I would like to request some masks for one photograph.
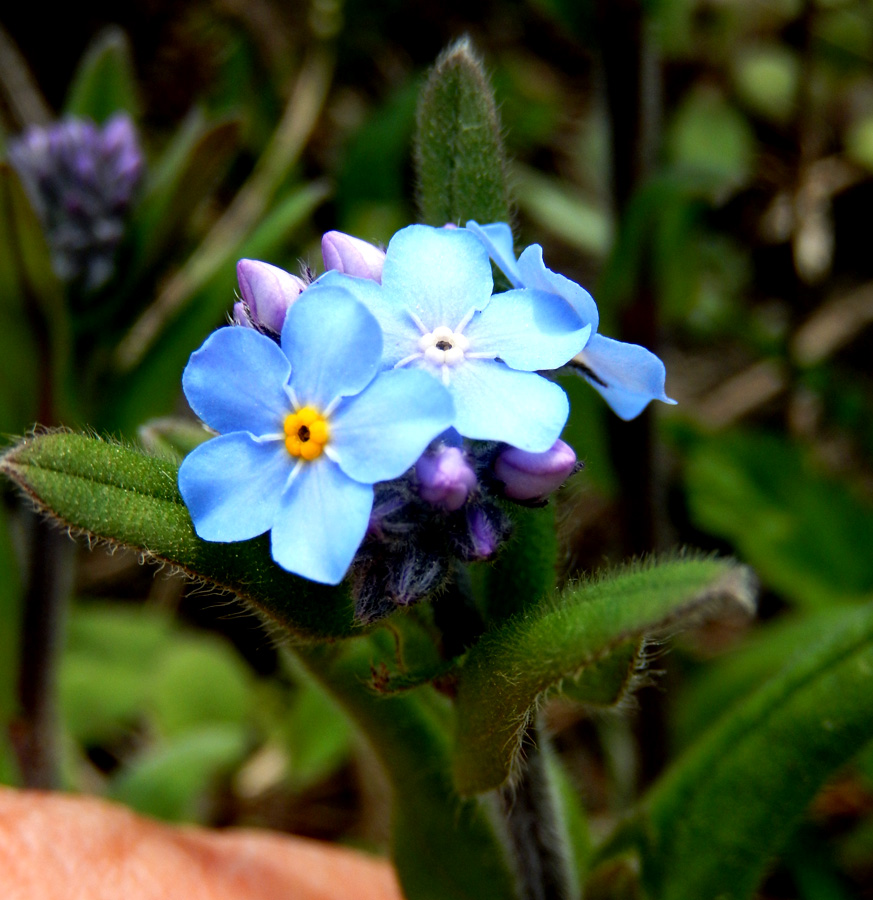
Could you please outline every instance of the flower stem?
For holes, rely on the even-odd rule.
[[[556,809],[546,768],[546,760],[540,744],[545,739],[531,723],[525,731],[522,742],[521,769],[512,785],[500,789],[499,798],[507,824],[514,857],[517,865],[522,900],[567,900],[570,896],[568,863],[557,825]]]
[[[27,787],[48,789],[60,787],[60,774],[56,702],[58,662],[63,636],[67,605],[72,586],[74,544],[58,527],[42,517],[33,517],[28,581],[24,601],[18,688],[19,714],[11,729],[23,784]]]

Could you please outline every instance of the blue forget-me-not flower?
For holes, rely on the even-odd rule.
[[[495,223],[482,226],[471,220],[465,228],[478,237],[498,267],[515,287],[532,289],[562,298],[591,329],[588,341],[573,357],[573,363],[600,394],[620,418],[627,420],[637,417],[651,400],[658,400],[670,404],[675,402],[665,394],[665,367],[658,357],[642,346],[611,339],[597,333],[599,315],[595,302],[586,290],[566,277],[550,270],[544,265],[542,247],[536,243],[527,247],[516,261],[511,230],[506,223]]]
[[[412,368],[380,373],[384,341],[377,318],[340,286],[310,286],[288,310],[278,342],[252,328],[220,328],[192,355],[183,377],[183,389],[194,412],[220,435],[196,448],[181,464],[178,483],[198,535],[205,540],[227,542],[246,540],[270,531],[272,556],[283,568],[317,582],[336,584],[344,577],[366,533],[373,505],[374,484],[399,477],[413,465],[431,441],[452,424],[454,413],[451,397],[440,382]]]
[[[316,283],[345,286],[376,316],[384,336],[383,365],[388,369],[427,372],[447,388],[456,404],[455,430],[468,439],[503,442],[530,452],[546,452],[558,438],[569,414],[568,400],[561,387],[536,373],[563,366],[585,347],[592,327],[555,292],[526,288],[492,295],[493,283],[488,252],[484,244],[470,231],[411,225],[396,233],[389,243],[379,283],[334,271],[325,273]]]

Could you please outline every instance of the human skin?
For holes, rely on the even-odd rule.
[[[91,797],[0,788],[0,878],[4,900],[166,900],[178,897],[187,900],[263,900],[268,897],[292,897],[296,900],[403,900],[390,863],[351,850],[306,839],[253,830],[233,829],[218,831],[190,826],[173,826],[146,819],[121,806]]]

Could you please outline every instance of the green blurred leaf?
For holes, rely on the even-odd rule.
[[[138,93],[130,43],[122,30],[116,27],[110,27],[101,32],[92,42],[81,60],[70,85],[64,112],[72,116],[88,117],[98,123],[102,123],[116,113],[125,112],[135,119],[139,116],[141,106]]]
[[[873,544],[873,510],[844,485],[821,475],[799,449],[780,436],[735,432],[704,440],[690,453],[686,473],[687,501],[696,526],[731,541],[743,559],[753,565],[763,582],[798,604],[810,607],[866,600],[873,591],[873,558],[868,550]]]
[[[513,166],[512,171],[512,183],[519,206],[539,227],[547,230],[574,249],[597,258],[604,257],[613,242],[613,224],[608,211],[595,201],[583,195],[571,185],[522,166]]]
[[[566,590],[557,601],[546,600],[488,633],[468,652],[458,674],[456,711],[457,719],[454,771],[457,787],[464,796],[500,786],[510,776],[532,708],[547,691],[567,679],[574,679],[615,652],[626,655],[629,640],[677,628],[693,618],[714,615],[728,602],[750,610],[753,602],[747,572],[732,562],[713,559],[680,558],[669,562],[625,569]],[[627,677],[627,668],[619,665],[613,674],[623,682]]]
[[[471,218],[483,223],[509,220],[509,202],[506,181],[506,166],[494,98],[481,63],[474,54],[468,40],[464,38],[449,47],[438,60],[422,93],[419,105],[415,149],[419,204],[423,222],[440,227],[448,223],[463,224]]]
[[[0,470],[19,485],[45,511],[72,529],[85,532],[91,538],[132,547],[154,560],[167,562],[194,576],[232,592],[278,626],[302,637],[335,637],[361,632],[354,622],[350,599],[342,588],[330,588],[293,576],[271,561],[268,535],[250,541],[228,544],[206,542],[197,537],[177,489],[177,466],[169,461],[157,459],[113,443],[71,433],[51,433],[25,439],[0,458]]]
[[[744,116],[718,93],[710,89],[702,88],[691,92],[677,109],[668,131],[667,144],[671,160],[679,166],[705,173],[714,178],[722,190],[736,188],[747,180],[751,171],[755,150],[755,138],[751,128]]]
[[[734,64],[734,79],[739,96],[751,110],[779,122],[787,122],[795,111],[797,103],[801,64],[797,56],[790,48],[775,43],[747,49],[739,54]]]
[[[181,733],[166,743],[147,752],[113,780],[109,796],[143,814],[171,821],[195,821],[208,819],[208,807],[204,807],[209,789],[221,778],[227,776],[242,760],[247,748],[246,736],[242,730],[232,725],[213,725]]]
[[[654,786],[627,832],[641,845],[644,880],[652,894],[662,900],[699,900],[702,896],[741,900],[751,897],[768,864],[784,844],[824,781],[873,738],[873,607],[854,610],[836,626],[799,648],[788,664],[743,703],[733,706]]]
[[[212,435],[201,423],[181,418],[166,417],[162,419],[153,419],[143,424],[137,431],[140,442],[149,454],[171,460],[178,463],[198,445],[209,439]]]
[[[175,134],[152,171],[148,172],[142,198],[133,211],[128,227],[132,255],[126,280],[133,283],[149,268],[165,257],[182,239],[193,213],[218,184],[226,172],[238,147],[239,122],[231,119],[208,124],[198,110],[189,115]]]
[[[296,650],[304,665],[338,701],[375,750],[392,785],[392,854],[404,894],[410,900],[482,900],[516,900],[517,894],[491,804],[477,800],[461,800],[454,791],[451,778],[449,748],[450,715],[448,701],[429,685],[401,695],[383,697],[365,687],[373,667],[393,657],[395,641],[383,631],[367,639],[348,641],[339,646],[313,645]]]
[[[352,732],[348,719],[330,696],[314,681],[307,679],[297,693],[283,727],[291,757],[290,768],[291,782],[296,790],[302,791],[324,779],[339,767],[350,756]]]
[[[149,671],[149,692],[151,709],[161,733],[172,738],[185,732],[206,726],[223,724],[241,726],[248,720],[252,697],[251,674],[230,645],[215,636],[199,636],[178,640],[163,653]]]

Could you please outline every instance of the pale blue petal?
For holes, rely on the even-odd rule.
[[[499,362],[484,360],[469,360],[451,371],[449,389],[455,402],[456,414],[455,427],[463,436],[473,439],[502,441],[531,452],[543,452],[551,448],[560,435],[569,413],[569,404],[565,393],[558,385],[534,373],[516,371]]]
[[[535,243],[524,250],[518,260],[518,267],[523,287],[540,290],[559,295],[568,301],[585,324],[591,324],[593,333],[597,331],[599,316],[595,301],[585,289],[563,276],[548,269],[544,264],[542,247]]]
[[[292,387],[299,402],[322,409],[336,398],[357,394],[372,380],[380,366],[382,355],[382,335],[377,320],[350,292],[340,287],[319,284],[306,290],[289,310],[282,331],[282,348],[290,360],[292,368]]]
[[[514,251],[514,243],[512,233],[508,223],[496,223],[485,225],[480,225],[472,220],[466,223],[466,228],[475,234],[485,246],[491,258],[497,266],[516,288],[523,286]]]
[[[400,369],[380,374],[364,392],[340,405],[331,419],[331,452],[344,472],[356,480],[368,483],[390,480],[399,476],[413,465],[430,442],[451,425],[454,419],[454,406],[448,391],[432,376],[423,371]]]
[[[554,369],[561,367],[584,348],[591,332],[591,326],[583,324],[572,308],[564,299],[553,294],[529,290],[512,290],[494,296],[487,308],[473,318],[464,333],[470,342],[469,353],[492,351],[492,357],[498,357],[512,368],[527,371]]]
[[[366,532],[373,503],[373,488],[349,478],[325,455],[305,465],[282,496],[271,535],[272,558],[282,567],[305,578],[322,583],[337,584],[343,579]]]
[[[658,357],[642,346],[613,340],[596,334],[575,360],[590,370],[594,377],[585,377],[604,398],[618,416],[626,421],[639,415],[650,401],[657,400],[670,404],[676,403],[665,394],[665,366]]]
[[[191,408],[208,426],[221,433],[245,431],[258,435],[281,432],[284,418],[290,410],[290,403],[284,389],[291,372],[289,360],[274,341],[251,329],[231,326],[219,329],[208,338],[199,350],[193,353],[183,374],[183,389]]]
[[[464,229],[443,229],[413,224],[396,233],[389,243],[382,278],[383,292],[395,308],[409,310],[419,318],[429,331],[439,326],[456,327],[471,309],[482,310],[488,303],[494,286],[487,250],[477,237]]]
[[[280,496],[293,464],[281,441],[257,442],[248,434],[239,432],[216,437],[198,446],[182,461],[178,478],[180,493],[191,515],[197,534],[204,540],[222,542],[247,540],[265,532],[272,527],[279,504]]]
[[[341,287],[347,290],[375,316],[382,331],[383,341],[383,367],[389,367],[418,351],[418,342],[422,333],[406,310],[402,306],[390,302],[384,293],[381,285],[371,280],[353,277],[332,270],[322,274],[315,284],[328,286]]]

